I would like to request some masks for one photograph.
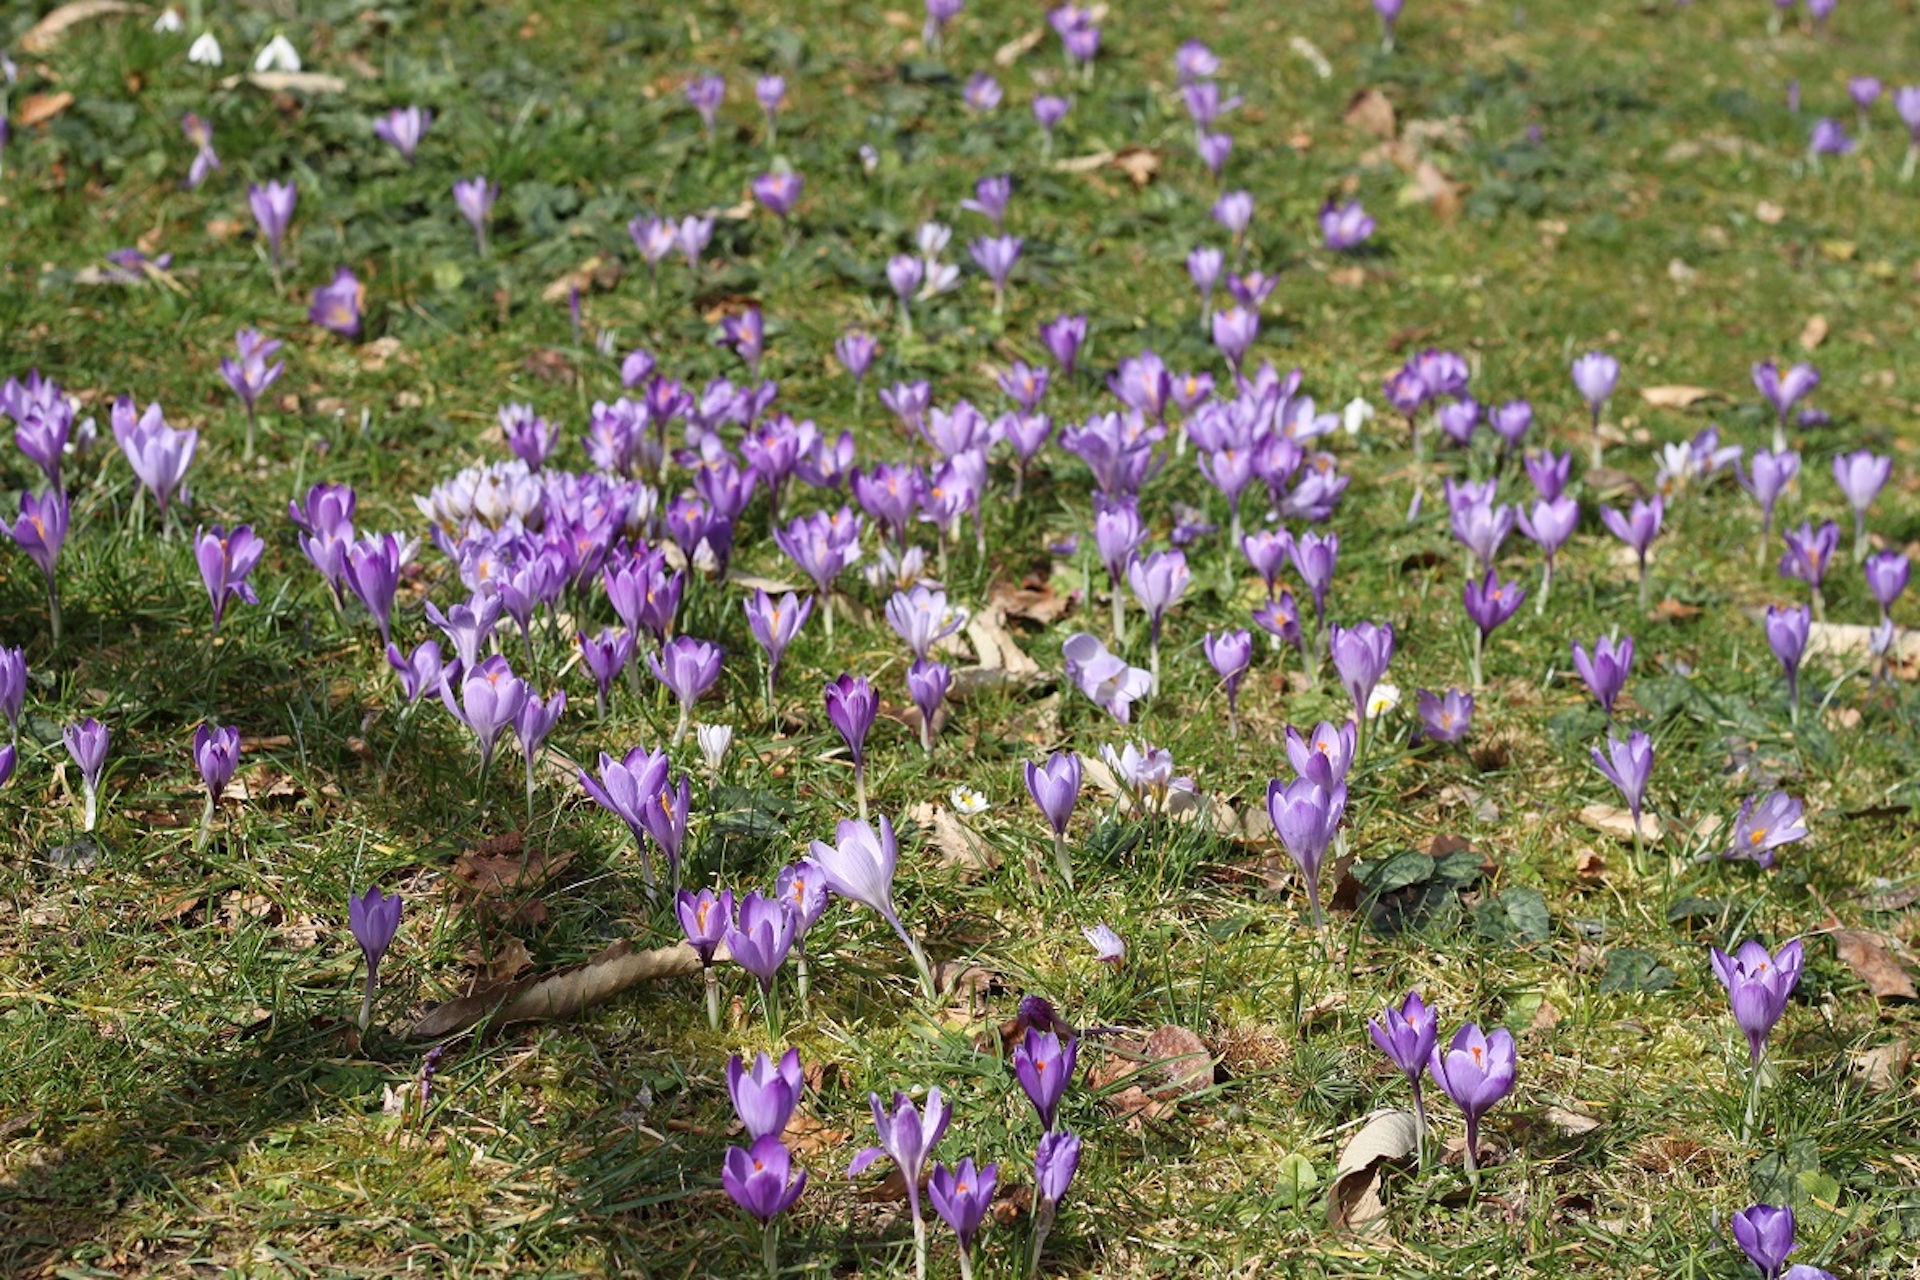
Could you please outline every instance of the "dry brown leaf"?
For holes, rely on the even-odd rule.
[[[1079,174],[1091,173],[1114,162],[1117,153],[1111,151],[1103,151],[1083,156],[1064,158],[1055,162],[1053,167],[1056,172]]]
[[[791,1115],[782,1136],[784,1142],[794,1153],[803,1157],[817,1157],[838,1151],[850,1138],[850,1132],[833,1128],[802,1112],[796,1111]]]
[[[1815,622],[1810,625],[1805,657],[1831,656],[1846,659],[1863,659],[1869,656],[1873,628],[1864,625]],[[1893,658],[1900,663],[1920,662],[1920,631],[1904,630],[1899,633]]]
[[[1856,930],[1836,929],[1831,932],[1840,959],[1864,982],[1877,999],[1920,999],[1912,978],[1887,946],[1884,938],[1878,934]]]
[[[30,128],[50,121],[71,106],[75,99],[71,92],[60,91],[48,94],[31,94],[22,101],[17,121],[22,128]]]
[[[947,807],[931,802],[920,802],[909,809],[906,816],[925,830],[943,865],[955,868],[963,880],[999,866],[998,854],[986,841],[971,831]]]
[[[143,12],[145,7],[123,0],[73,0],[55,8],[21,36],[18,43],[21,51],[32,54],[43,54],[53,49],[68,30],[78,24],[101,16]]]
[[[564,274],[542,289],[541,300],[548,303],[567,303],[575,291],[584,296],[597,289],[610,289],[619,280],[622,270],[619,260],[595,256],[590,258],[575,270]]]
[[[1700,606],[1684,603],[1672,597],[1666,597],[1653,607],[1650,615],[1657,621],[1672,622],[1687,621],[1699,616],[1704,611]]]
[[[1580,810],[1579,817],[1582,823],[1616,839],[1630,841],[1634,838],[1635,830],[1632,816],[1626,809],[1604,804],[1589,804]],[[1656,843],[1662,838],[1663,830],[1661,822],[1655,815],[1643,812],[1640,817],[1640,835],[1646,843]]]
[[[1762,223],[1770,226],[1779,224],[1785,217],[1785,211],[1783,207],[1770,201],[1762,200],[1755,205],[1755,217]]]
[[[1870,1089],[1877,1092],[1885,1092],[1894,1089],[1909,1070],[1912,1060],[1912,1049],[1909,1040],[1903,1037],[1869,1050],[1851,1051],[1849,1055],[1850,1064],[1857,1077]]]
[[[763,591],[772,596],[779,596],[787,593],[803,591],[802,587],[796,584],[749,574],[729,573],[726,581],[746,592]]]
[[[1411,182],[1400,192],[1399,201],[1402,205],[1427,203],[1442,221],[1452,221],[1460,211],[1460,186],[1448,177],[1431,160],[1423,159],[1415,165]]]
[[[510,897],[536,889],[552,879],[576,857],[575,851],[552,852],[483,847],[458,854],[450,874],[463,896],[474,898]]]
[[[1205,1042],[1195,1033],[1178,1025],[1166,1024],[1151,1033],[1140,1050],[1146,1068],[1151,1068],[1164,1083],[1150,1091],[1157,1097],[1168,1098],[1195,1094],[1211,1086],[1213,1079],[1213,1064],[1211,1052]]]
[[[1799,342],[1803,349],[1810,353],[1816,350],[1826,338],[1830,331],[1829,323],[1824,315],[1816,313],[1807,319],[1799,336]]]
[[[1030,52],[1044,40],[1047,27],[1038,26],[1002,45],[993,56],[994,63],[1003,68],[1010,67],[1028,52]]]
[[[1042,668],[1023,651],[1005,627],[1005,615],[999,605],[990,602],[987,607],[978,611],[971,616],[966,627],[966,634],[974,649],[980,667],[1005,671],[1008,675],[1021,678],[1037,675]]]
[[[1650,405],[1657,408],[1683,409],[1702,400],[1718,397],[1718,393],[1708,388],[1689,384],[1642,387],[1640,393],[1643,400]]]
[[[1358,288],[1366,283],[1368,276],[1365,268],[1357,265],[1347,265],[1330,270],[1327,275],[1328,281],[1337,286],[1347,288]]]
[[[1545,1031],[1557,1026],[1562,1020],[1564,1015],[1552,1001],[1543,999],[1529,1024],[1528,1031]]]
[[[1035,587],[1008,588],[1003,586],[994,588],[989,597],[989,606],[1000,611],[1004,617],[1024,619],[1044,628],[1055,623],[1073,608],[1072,596],[1055,593],[1050,583],[1043,582]]]
[[[1600,1127],[1603,1122],[1598,1118],[1557,1106],[1547,1106],[1540,1114],[1540,1118],[1562,1136],[1573,1137],[1584,1135]]]
[[[1397,131],[1396,112],[1389,99],[1376,88],[1364,88],[1355,93],[1348,103],[1343,118],[1346,124],[1364,134],[1385,141],[1393,140]]]
[[[1125,174],[1135,187],[1146,187],[1159,175],[1161,165],[1161,153],[1155,149],[1133,146],[1128,146],[1120,149],[1113,157],[1112,165]]]
[[[583,964],[541,974],[530,975],[499,987],[490,987],[431,1008],[407,1032],[414,1039],[433,1039],[465,1030],[492,1016],[499,1026],[520,1022],[552,1020],[572,1016],[644,983],[700,973],[702,964],[691,946],[683,943],[650,951],[634,953],[628,943],[618,943]]]
[[[1341,1149],[1328,1196],[1329,1225],[1338,1230],[1364,1230],[1384,1219],[1386,1210],[1379,1194],[1385,1165],[1404,1162],[1415,1154],[1418,1144],[1418,1124],[1413,1114],[1399,1109],[1375,1112]]]
[[[220,88],[231,90],[245,83],[269,93],[343,93],[348,85],[342,76],[310,71],[268,71],[229,76],[220,81]]]
[[[1597,879],[1605,874],[1606,866],[1604,858],[1592,847],[1582,846],[1576,850],[1575,865],[1576,874],[1584,879]]]
[[[486,964],[486,981],[489,985],[510,982],[532,966],[532,959],[523,941],[517,937],[508,935],[497,947],[493,956]]]

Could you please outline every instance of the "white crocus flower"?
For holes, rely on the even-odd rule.
[[[224,60],[220,44],[211,32],[203,32],[191,45],[188,54],[188,61],[193,64],[211,67],[219,67]]]
[[[253,70],[258,73],[279,71],[292,73],[301,71],[302,63],[299,54],[283,34],[276,34],[257,54],[253,63]]]
[[[1351,436],[1357,435],[1364,426],[1376,418],[1375,410],[1364,398],[1356,397],[1345,406],[1342,415],[1342,425],[1345,433]]]
[[[717,773],[724,759],[733,735],[733,728],[729,725],[704,724],[697,727],[696,734],[699,748],[710,773]]]

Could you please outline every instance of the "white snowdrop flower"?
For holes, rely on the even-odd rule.
[[[151,27],[155,33],[166,34],[180,34],[184,29],[184,23],[180,13],[175,9],[170,7],[162,10]]]
[[[191,45],[188,54],[189,63],[213,67],[220,67],[224,61],[220,44],[211,32],[203,32]]]
[[[1349,436],[1357,435],[1364,426],[1376,418],[1375,410],[1364,398],[1354,397],[1345,407],[1342,413],[1342,427]]]
[[[253,71],[261,73],[277,71],[284,72],[299,72],[302,68],[301,60],[296,50],[283,34],[276,34],[256,55],[253,64]]]

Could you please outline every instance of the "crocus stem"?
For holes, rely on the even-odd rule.
[[[1470,1113],[1466,1119],[1466,1142],[1464,1155],[1465,1169],[1471,1182],[1477,1189],[1477,1157],[1478,1117]]]
[[[855,775],[857,810],[861,821],[868,821],[868,807],[865,770],[863,765],[855,764]]]
[[[960,1260],[961,1280],[973,1280],[973,1271],[971,1261],[971,1249],[963,1248],[960,1254]]]
[[[678,719],[675,730],[670,740],[670,746],[677,747],[682,743],[690,725],[690,708],[684,701],[680,707]]]
[[[778,1042],[781,1037],[780,1014],[775,985],[771,980],[764,981],[761,988],[763,1011],[769,1035],[773,1041]]]
[[[1600,431],[1600,423],[1599,416],[1596,411],[1593,417],[1590,447],[1590,465],[1592,469],[1600,469],[1603,464],[1603,451],[1604,447]]]
[[[1067,848],[1064,833],[1056,831],[1054,835],[1054,855],[1057,868],[1069,891],[1074,890],[1074,880],[1071,861]]]
[[[1550,593],[1553,581],[1553,558],[1547,557],[1542,579],[1541,588],[1536,599],[1535,616],[1543,615]]]
[[[770,1221],[765,1224],[763,1232],[763,1261],[769,1280],[778,1280],[777,1251],[777,1227],[774,1221]]]
[[[215,800],[210,794],[204,806],[202,816],[193,846],[196,852],[203,850],[210,840],[211,828],[216,812]]]
[[[1900,173],[1900,181],[1904,183],[1909,182],[1913,177],[1917,164],[1920,164],[1920,142],[1910,142]]]
[[[1112,587],[1111,605],[1112,609],[1112,643],[1117,650],[1124,642],[1124,598],[1120,582],[1115,578]]]
[[[810,991],[810,968],[806,953],[800,944],[796,942],[796,994],[803,1017],[807,1007]]]
[[[51,643],[58,648],[61,634],[61,619],[57,581],[50,575],[48,581],[49,625]]]
[[[1819,584],[1814,584],[1811,589],[1811,603],[1812,611],[1815,621],[1825,623],[1825,613],[1823,592]]]
[[[1042,1199],[1035,1213],[1033,1229],[1032,1249],[1029,1276],[1038,1278],[1044,1245],[1054,1223],[1055,1211],[1055,1203],[1049,1200]]]
[[[636,844],[639,852],[644,892],[650,904],[657,903],[657,890],[650,855],[644,841],[636,835]]]
[[[1150,641],[1150,692],[1157,696],[1160,690],[1161,678],[1160,650],[1157,626]]]
[[[1797,727],[1799,717],[1799,708],[1800,704],[1797,671],[1788,674],[1788,696],[1790,716],[1790,723]]]
[[[1320,897],[1317,869],[1316,867],[1313,875],[1307,878],[1306,886],[1308,894],[1313,922],[1316,933],[1325,936],[1325,922]]]
[[[718,974],[712,966],[708,965],[705,970],[706,1006],[710,1029],[717,1032],[720,1026],[720,988]]]
[[[1745,1106],[1741,1134],[1742,1142],[1749,1141],[1753,1133],[1756,1117],[1762,1070],[1762,1058],[1756,1055],[1752,1060],[1747,1084]]]
[[[1853,559],[1856,564],[1864,563],[1867,553],[1867,540],[1866,517],[1863,511],[1855,511],[1855,534],[1853,546]]]
[[[1474,690],[1477,692],[1481,690],[1483,684],[1482,667],[1485,634],[1476,624],[1472,632],[1472,646],[1470,662],[1470,673]]]
[[[1640,608],[1643,612],[1648,609],[1650,602],[1650,580],[1646,562],[1643,557],[1640,562],[1638,599]]]
[[[834,628],[833,619],[834,615],[833,600],[831,590],[822,591],[821,598],[824,630],[827,650],[830,655],[833,651],[834,645]]]
[[[937,998],[937,990],[933,974],[928,960],[922,948],[906,930],[896,917],[893,921],[894,926],[908,948],[920,977],[925,992],[929,1000]]]
[[[370,1026],[373,1002],[377,986],[377,966],[370,966],[368,972],[363,990],[363,1001],[359,1012],[357,1024],[360,1031],[364,1033]]]
[[[915,1270],[916,1280],[925,1280],[927,1271],[928,1251],[928,1236],[924,1217],[921,1211],[918,1196],[912,1186],[913,1173],[909,1172],[911,1210],[914,1230],[915,1254]]]
[[[90,833],[94,831],[97,823],[97,788],[91,783],[84,783],[83,788],[83,831]]]
[[[1425,1168],[1425,1142],[1427,1131],[1427,1125],[1424,1098],[1420,1077],[1416,1074],[1411,1081],[1411,1085],[1416,1124],[1416,1147],[1417,1161],[1420,1168]]]

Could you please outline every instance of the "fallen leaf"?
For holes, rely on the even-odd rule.
[[[1893,1090],[1911,1067],[1912,1049],[1909,1041],[1903,1037],[1869,1050],[1849,1051],[1849,1064],[1856,1075],[1870,1090],[1884,1092]]]
[[[1442,221],[1452,221],[1460,210],[1460,186],[1449,178],[1430,160],[1422,159],[1416,165],[1410,183],[1400,191],[1399,201],[1402,205],[1427,203]]]
[[[1598,1118],[1557,1106],[1547,1106],[1540,1114],[1540,1119],[1560,1134],[1568,1137],[1581,1136],[1601,1127],[1602,1121]]]
[[[488,984],[499,984],[512,981],[532,966],[532,959],[523,941],[509,934],[497,947],[493,956],[486,964],[486,980]]]
[[[1529,1032],[1549,1030],[1558,1025],[1563,1018],[1563,1014],[1552,1001],[1543,998],[1528,1026]]]
[[[1651,615],[1656,621],[1675,622],[1690,620],[1700,615],[1703,611],[1700,606],[1683,603],[1672,597],[1666,597],[1653,607]]]
[[[56,117],[72,105],[75,99],[73,93],[60,91],[49,94],[33,94],[22,100],[17,123],[23,128],[30,128],[44,123]]]
[[[1327,278],[1329,282],[1337,286],[1347,288],[1357,288],[1363,286],[1367,279],[1366,269],[1357,265],[1350,265],[1336,268],[1328,272]]]
[[[1093,172],[1110,164],[1116,159],[1116,153],[1112,151],[1101,151],[1084,156],[1064,158],[1055,162],[1053,167],[1056,172],[1083,174]]]
[[[1060,619],[1073,608],[1073,597],[1056,593],[1050,584],[1043,582],[1038,586],[1017,588],[995,587],[989,597],[989,607],[999,610],[1004,617],[1022,619],[1043,627],[1049,626]]]
[[[1762,200],[1755,205],[1755,218],[1765,225],[1776,225],[1784,219],[1785,211],[1783,207],[1770,201]]]
[[[579,268],[561,275],[542,290],[541,301],[549,303],[567,303],[576,291],[583,296],[597,289],[611,289],[620,277],[622,270],[619,260],[597,256],[588,258]]]
[[[1830,326],[1824,315],[1816,313],[1807,319],[1799,336],[1799,342],[1803,349],[1810,353],[1816,350],[1830,333]]]
[[[1605,860],[1596,850],[1587,846],[1582,846],[1576,850],[1575,865],[1576,874],[1585,879],[1595,879],[1604,875],[1606,868]]]
[[[568,1017],[603,1003],[636,986],[653,981],[698,974],[702,969],[698,954],[685,942],[645,952],[634,952],[626,942],[616,943],[583,964],[525,977],[498,987],[489,987],[431,1008],[406,1032],[413,1039],[435,1039],[471,1028],[491,1016],[496,1027],[526,1021],[546,1021]]]
[[[1023,651],[1005,628],[1005,615],[999,606],[990,602],[987,607],[976,612],[969,619],[966,632],[978,659],[978,665],[984,668],[1003,670],[1019,678],[1038,674],[1041,669],[1038,663]]]
[[[1849,897],[1868,911],[1879,912],[1889,912],[1902,910],[1920,900],[1920,880],[1911,881],[1903,885],[1894,885],[1890,882],[1882,880],[1877,882],[1875,886],[1854,891]],[[1910,851],[1909,858],[1914,856]]]
[[[783,1142],[795,1153],[804,1157],[818,1157],[837,1152],[850,1138],[850,1132],[833,1128],[802,1112],[796,1111],[791,1115],[782,1136]]]
[[[506,847],[500,842],[463,852],[456,857],[451,876],[465,896],[476,898],[509,897],[536,889],[553,878],[577,856],[573,850],[556,853],[541,850],[523,851],[515,840],[514,845]]]
[[[1632,816],[1626,809],[1604,804],[1590,804],[1580,809],[1579,818],[1587,826],[1620,840],[1631,841],[1636,835]],[[1642,811],[1639,830],[1642,839],[1648,843],[1657,843],[1664,832],[1658,816]]]
[[[1163,1085],[1151,1091],[1157,1096],[1191,1095],[1210,1087],[1213,1081],[1213,1065],[1211,1053],[1204,1041],[1191,1030],[1167,1023],[1150,1034],[1141,1050],[1141,1055],[1163,1080]]]
[[[1706,387],[1684,384],[1641,387],[1640,395],[1650,405],[1657,408],[1681,409],[1703,400],[1717,397],[1718,393]]]
[[[1334,69],[1322,50],[1303,35],[1293,35],[1288,42],[1289,49],[1307,62],[1319,79],[1324,80],[1331,78]]]
[[[543,381],[554,383],[561,383],[571,380],[574,372],[572,363],[565,353],[553,348],[537,348],[526,356],[524,366],[529,373]]]
[[[1805,657],[1829,656],[1850,659],[1860,659],[1869,656],[1873,628],[1865,625],[1815,622],[1810,625]],[[1903,663],[1920,661],[1920,631],[1903,630],[1898,634],[1893,659]]]
[[[1346,124],[1364,134],[1384,141],[1394,139],[1397,129],[1396,114],[1390,100],[1376,88],[1364,88],[1353,94],[1342,117]]]
[[[1144,187],[1150,184],[1161,171],[1161,153],[1154,149],[1127,145],[1114,154],[1111,164],[1123,172],[1136,187]]]
[[[107,15],[142,12],[143,7],[128,0],[72,0],[72,2],[58,6],[42,18],[19,39],[19,48],[25,53],[42,54],[53,49],[68,30],[82,22]]]
[[[980,837],[970,830],[947,807],[931,802],[921,802],[908,809],[906,816],[925,830],[943,865],[955,868],[964,880],[999,866],[998,853]]]
[[[994,63],[1003,68],[1010,67],[1023,56],[1038,46],[1044,40],[1047,27],[1038,26],[999,47],[993,56]]]
[[[1886,945],[1886,940],[1880,935],[1862,931],[1835,929],[1830,932],[1840,958],[1866,985],[1877,999],[1920,999],[1912,978]]]
[[[1385,1166],[1403,1163],[1413,1156],[1418,1147],[1418,1127],[1414,1114],[1397,1109],[1375,1112],[1341,1149],[1328,1196],[1329,1225],[1338,1230],[1364,1230],[1383,1220],[1387,1210],[1379,1195]]]
[[[244,82],[269,93],[344,93],[348,84],[341,76],[309,71],[290,72],[282,71],[269,71],[230,76],[221,81],[221,87],[230,90]]]

